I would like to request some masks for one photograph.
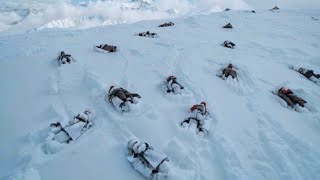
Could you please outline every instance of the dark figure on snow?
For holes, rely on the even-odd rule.
[[[281,87],[278,91],[278,96],[282,98],[287,104],[289,106],[293,108],[295,107],[293,106],[297,104],[300,105],[302,107],[306,106],[303,104],[307,103],[306,101],[299,97],[295,95],[294,94],[290,89],[286,89],[283,87]]]
[[[234,49],[235,45],[233,42],[227,40],[223,42],[222,46],[229,48]]]
[[[172,165],[170,164],[168,159],[166,155],[156,150],[146,142],[142,142],[136,139],[133,139],[128,142],[127,147],[127,158],[128,160],[134,168],[135,169],[142,175],[148,179],[153,180],[155,180],[166,179],[168,171],[169,171]]]
[[[209,113],[207,110],[206,104],[205,102],[201,102],[200,104],[193,105],[190,109],[190,116],[183,121],[180,125],[184,127],[185,127],[191,123],[191,122],[195,122],[197,125],[197,133],[207,134],[208,132],[208,125],[205,120],[209,114]]]
[[[117,51],[117,47],[115,46],[110,45],[106,44],[97,46],[96,47],[104,50],[110,52],[116,52]]]
[[[51,130],[53,134],[52,140],[54,140],[60,143],[68,143],[75,140],[81,136],[88,129],[92,126],[92,122],[94,118],[94,116],[91,110],[88,109],[81,113],[76,116],[71,120],[67,122],[60,122],[52,123],[50,124]]]
[[[163,27],[174,26],[174,23],[172,22],[168,22],[170,23],[164,23],[158,26],[159,27]]]
[[[122,111],[129,111],[130,109],[130,104],[136,104],[140,101],[138,99],[142,98],[141,97],[140,95],[135,93],[131,93],[125,89],[124,89],[120,87],[111,86],[109,90],[108,98],[110,103],[111,103],[115,106],[117,110]]]
[[[298,72],[305,76],[305,77],[309,79],[313,77],[318,78],[316,79],[320,79],[320,74],[315,74],[313,70],[309,70],[308,68],[308,70],[304,68],[299,68]]]
[[[223,27],[223,28],[232,29],[233,27],[231,23],[229,23],[224,26]]]
[[[229,8],[227,8],[223,11],[230,11],[232,9]]]
[[[274,11],[278,10],[280,9],[276,6],[271,9],[269,10]]]
[[[61,51],[60,55],[57,60],[58,60],[59,67],[61,64],[71,63],[72,59],[71,55],[67,54],[66,55],[64,51]]]
[[[174,76],[170,76],[166,79],[167,93],[169,93],[174,92],[172,93],[177,94],[181,93],[181,90],[185,88],[178,82],[176,77]]]
[[[231,64],[229,64],[226,69],[225,67],[222,71],[222,78],[225,79],[226,79],[230,76],[233,78],[231,79],[237,78],[237,74],[235,70],[233,69],[233,65]]]
[[[157,36],[157,33],[151,33],[148,31],[140,33],[139,32],[138,36],[148,37],[152,37],[153,38]]]

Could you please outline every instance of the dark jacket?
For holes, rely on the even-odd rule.
[[[237,77],[237,75],[236,71],[231,68],[224,68],[226,69],[222,69],[224,70],[222,71],[226,78],[227,78],[231,75],[233,79]]]
[[[112,98],[116,96],[122,100],[122,101],[126,102],[126,101],[131,99],[135,97],[140,98],[142,97],[139,94],[133,93],[128,92],[126,89],[121,88],[117,88],[111,91],[113,92],[110,92],[109,97],[110,102]]]

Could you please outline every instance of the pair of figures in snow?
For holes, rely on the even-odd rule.
[[[73,60],[74,62],[74,58],[69,54],[67,54],[63,51],[61,51],[60,54],[57,59],[59,67],[60,66],[63,64],[68,64],[66,63],[70,64]],[[117,50],[117,46],[110,45],[106,44],[101,44],[103,45],[94,46],[94,49],[99,52],[116,52]]]
[[[162,180],[167,179],[169,172],[174,168],[166,155],[158,151],[151,146],[147,142],[142,142],[136,139],[133,139],[128,142],[127,147],[127,158],[135,170],[136,170],[142,175],[148,179],[153,180]],[[208,128],[206,120],[209,115],[208,111],[206,109],[206,104],[207,103],[203,102],[199,105],[194,105],[190,110],[190,116],[182,122],[181,121],[181,126],[186,127],[190,126],[194,124],[196,128],[196,133],[199,135],[204,135],[208,133]]]
[[[121,87],[112,86],[109,88],[108,95],[108,101],[113,104],[116,109],[121,112],[126,112],[130,111],[132,104],[138,104],[141,97],[140,95],[136,93],[132,93],[125,89]],[[174,76],[169,76],[166,80],[167,93],[180,94],[184,87],[178,82],[176,77]]]
[[[137,34],[138,36],[147,37],[154,38],[158,37],[157,33],[152,32],[148,31],[144,31],[146,32],[142,32]],[[165,27],[174,26],[174,23],[172,22],[166,22],[164,23],[159,25],[158,27]]]
[[[306,101],[300,97],[299,97],[293,93],[290,89],[287,89],[283,87],[282,87],[278,90],[277,95],[282,99],[283,99],[290,108],[295,108],[296,105],[298,105],[301,107],[305,107]],[[303,68],[298,68],[290,67],[290,69],[292,69],[298,72],[311,81],[319,85],[320,85],[320,74],[315,74],[313,70],[311,70]]]

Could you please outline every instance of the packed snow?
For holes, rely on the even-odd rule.
[[[47,29],[11,36],[0,36],[1,55],[0,78],[0,113],[1,117],[0,136],[0,179],[52,180],[57,179],[99,179],[140,180],[145,178],[135,170],[128,161],[126,155],[127,142],[134,137],[151,144],[159,151],[166,155],[173,167],[171,179],[200,180],[225,179],[320,179],[320,116],[319,107],[320,87],[289,67],[294,65],[312,69],[316,72],[320,73],[320,15],[320,11],[294,10],[283,10],[278,11],[258,10],[254,13],[247,11],[226,11],[204,15],[196,15],[178,19],[156,20],[79,30]],[[49,140],[50,123],[69,120],[89,107],[96,112],[92,127],[74,141],[68,144],[55,143]],[[204,138],[178,125],[187,117],[190,106],[206,101],[208,110],[212,117],[208,133]],[[127,113],[120,113],[105,99],[110,85],[116,85],[141,95],[141,101],[138,107]],[[291,89],[297,94],[305,99],[311,108],[301,112],[295,111],[281,104],[281,99],[270,92],[283,86]],[[165,79],[170,75],[175,75],[184,88],[181,94],[166,94],[163,87]],[[222,68],[226,67],[229,63],[233,63],[238,75],[238,81],[230,79],[224,80],[216,76]],[[93,47],[105,43],[117,46],[117,52],[109,53],[96,52]],[[62,50],[73,57],[74,61],[59,66],[56,60]],[[135,36],[135,33],[147,31],[158,33],[157,38]],[[236,44],[234,49],[225,48],[220,44],[229,39]],[[161,28],[157,26],[166,21],[173,21],[175,26]],[[234,29],[225,29],[221,27],[230,22]]]

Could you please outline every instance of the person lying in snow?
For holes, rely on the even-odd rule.
[[[225,67],[222,71],[222,78],[225,79],[226,79],[230,76],[233,78],[231,79],[237,78],[237,74],[235,70],[233,69],[233,65],[231,64],[229,64],[226,69]]]
[[[127,111],[125,112],[130,111],[130,105],[132,104],[136,104],[140,101],[138,99],[142,98],[141,97],[139,94],[133,93],[128,92],[127,90],[119,87],[113,86],[112,85],[109,89],[108,94],[109,92],[108,96],[109,102],[113,104],[117,110],[122,111],[120,112]]]
[[[208,132],[208,125],[205,120],[209,115],[209,113],[207,110],[206,104],[205,102],[201,102],[200,104],[193,105],[190,109],[190,116],[183,121],[180,125],[183,127],[187,127],[192,122],[196,123],[197,125],[197,134],[207,134]]]
[[[229,48],[234,49],[235,45],[233,42],[227,40],[223,42],[222,46]]]
[[[147,32],[138,33],[138,36],[149,37],[153,38],[157,36],[157,33],[150,33],[149,31],[145,31]]]
[[[289,107],[294,108],[294,105],[298,104],[299,105],[302,107],[305,107],[305,103],[307,103],[306,101],[299,97],[295,95],[294,94],[290,89],[286,89],[283,87],[281,87],[278,91],[278,96],[281,98],[286,102]]]
[[[280,9],[276,6],[271,9],[269,10],[274,11],[278,10]]]
[[[174,23],[172,22],[168,22],[170,23],[165,23],[158,26],[159,27],[163,27],[174,26]]]
[[[101,45],[95,47],[109,52],[116,52],[117,51],[117,47],[115,46],[110,45],[106,44]]]
[[[127,147],[127,158],[128,160],[134,168],[135,169],[141,174],[148,179],[153,180],[165,179],[169,170],[170,166],[169,161],[165,154],[162,153],[156,150],[147,143],[146,142],[142,142],[136,139],[133,139],[128,142]]]
[[[182,89],[184,89],[184,88],[181,84],[177,82],[177,78],[174,76],[170,76],[166,79],[167,93],[169,93],[173,92],[175,94],[180,94]]]
[[[307,78],[315,82],[320,82],[319,80],[320,78],[320,74],[315,74],[313,70],[309,70],[308,68],[308,70],[304,68],[299,68],[298,72],[305,76]]]
[[[66,55],[64,51],[61,51],[60,55],[57,59],[59,66],[62,64],[71,63],[71,61],[74,59],[70,56],[72,55],[67,54]]]
[[[91,110],[88,109],[81,113],[76,116],[71,120],[65,123],[66,122],[61,122],[51,123],[50,125],[53,136],[52,140],[54,140],[60,143],[68,143],[77,139],[92,126],[92,122],[94,118],[93,114]]]
[[[232,29],[233,27],[231,23],[229,23],[224,26],[222,27],[228,29]]]

